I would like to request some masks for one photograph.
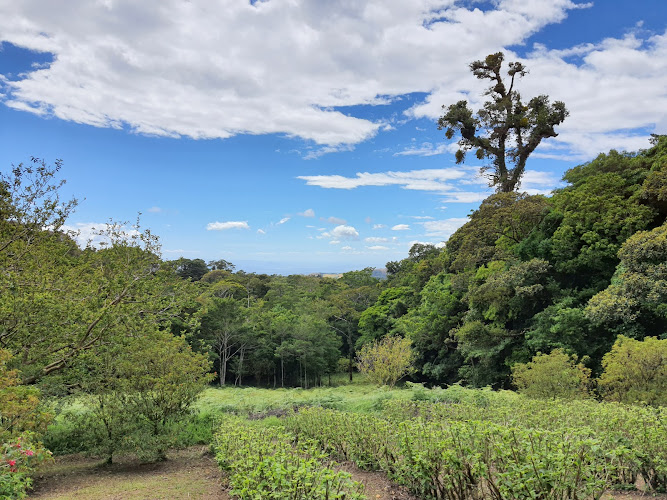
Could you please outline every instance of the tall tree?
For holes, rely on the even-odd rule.
[[[524,76],[527,72],[526,68],[521,62],[510,62],[506,80],[501,71],[505,55],[501,52],[486,56],[485,60],[473,61],[469,68],[478,79],[490,81],[491,85],[484,94],[490,98],[475,114],[465,99],[447,107],[443,106],[445,113],[438,121],[439,129],[445,129],[446,138],[451,139],[457,132],[461,137],[459,144],[460,148],[455,155],[457,163],[463,163],[467,151],[475,148],[477,159],[492,158],[491,184],[500,192],[510,192],[516,189],[525,170],[527,159],[544,138],[556,137],[555,126],[563,122],[569,114],[563,102],[559,101],[550,104],[548,96],[542,95],[535,97],[524,103],[519,92],[515,88],[515,78]]]

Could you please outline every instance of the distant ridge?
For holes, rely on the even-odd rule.
[[[326,278],[339,279],[345,273],[333,273],[314,272],[306,275],[314,277]],[[375,268],[372,273],[372,277],[377,278],[383,280],[387,278],[387,273],[386,268]]]

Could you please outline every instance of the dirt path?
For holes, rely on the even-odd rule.
[[[152,500],[177,499],[226,500],[230,498],[222,487],[220,470],[212,457],[207,455],[205,446],[170,452],[167,461],[154,464],[141,464],[135,460],[121,459],[111,466],[100,465],[99,460],[76,456],[58,457],[55,463],[46,466],[35,479],[35,488],[28,498],[49,500]]]

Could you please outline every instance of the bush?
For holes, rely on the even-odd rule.
[[[648,337],[641,341],[636,340],[620,335],[614,344],[611,351],[604,356],[602,362],[603,372],[598,381],[598,386],[603,397],[608,400],[626,403],[642,403],[657,406],[667,406],[667,339],[660,340],[655,337]]]
[[[561,349],[556,349],[547,355],[539,353],[529,363],[517,363],[512,368],[513,381],[519,393],[536,398],[560,398],[569,399],[584,398],[589,396],[590,378],[591,371],[582,364],[577,364],[577,356],[569,355]]]
[[[412,373],[416,370],[413,365],[415,357],[411,347],[411,339],[389,336],[370,344],[366,344],[358,354],[357,361],[359,371],[367,375],[370,381],[378,384],[393,387],[398,380],[404,376]]]

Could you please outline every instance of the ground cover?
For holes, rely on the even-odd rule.
[[[58,457],[55,465],[42,471],[32,498],[64,499],[69,498],[229,498],[267,498],[328,498],[319,494],[298,494],[302,482],[315,482],[339,493],[338,498],[369,498],[378,500],[437,499],[459,498],[451,494],[457,487],[463,498],[521,499],[539,492],[546,499],[595,498],[629,500],[644,496],[666,499],[661,490],[667,477],[667,410],[585,401],[534,400],[510,392],[466,389],[457,385],[446,389],[428,389],[416,384],[389,390],[361,383],[307,390],[243,388],[207,389],[196,404],[197,415],[174,435],[181,446],[204,440],[214,443],[219,469],[210,456],[192,456],[193,447],[171,453],[169,461],[149,466],[126,460],[109,468],[99,467],[91,459]],[[254,496],[243,488],[264,482],[284,487],[272,496]],[[290,489],[298,492],[292,497],[283,493]],[[254,481],[238,482],[255,474]],[[646,491],[624,491],[635,486]],[[62,432],[58,440],[67,441]]]

